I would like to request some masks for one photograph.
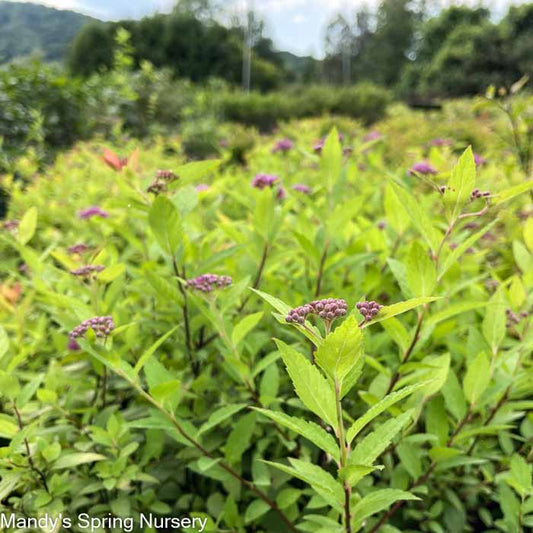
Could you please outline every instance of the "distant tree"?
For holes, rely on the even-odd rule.
[[[102,69],[107,69],[111,68],[113,61],[114,39],[113,32],[110,25],[100,22],[96,22],[87,25],[81,30],[75,39],[70,49],[67,60],[68,67],[72,73],[76,75],[87,76]]]
[[[505,41],[505,55],[513,71],[511,83],[515,81],[522,76],[526,74],[533,78],[533,4],[526,4],[521,6],[511,7],[507,15],[502,21],[501,28]]]

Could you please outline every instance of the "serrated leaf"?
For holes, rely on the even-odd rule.
[[[163,250],[170,255],[174,255],[179,245],[183,240],[183,229],[180,216],[177,207],[165,196],[159,194],[154,201],[150,209],[148,217],[149,223],[153,233],[157,241]]]
[[[493,354],[497,353],[499,346],[505,337],[506,329],[506,306],[503,288],[499,287],[490,299],[488,303],[484,319],[482,325],[482,331],[485,338],[491,348]]]
[[[279,463],[264,461],[268,464],[306,482],[318,492],[331,506],[340,511],[343,506],[344,491],[341,484],[334,479],[330,474],[318,466],[298,459],[289,458],[290,466]]]
[[[364,477],[374,471],[383,468],[382,466],[355,465],[348,465],[339,469],[339,474],[340,478],[353,487]]]
[[[407,190],[395,183],[391,182],[392,187],[398,198],[399,202],[403,205],[415,227],[420,233],[426,241],[430,248],[433,250],[437,249],[441,238],[440,233],[434,226],[429,216],[423,207]]]
[[[348,430],[346,434],[346,439],[349,445],[357,435],[369,422],[398,402],[410,395],[426,386],[428,382],[422,382],[404,388],[395,392],[393,392],[386,396],[367,410],[364,415],[357,419]]]
[[[387,509],[398,500],[418,500],[421,499],[408,492],[397,489],[382,489],[369,493],[355,505],[352,510],[352,514],[354,518],[352,524],[355,531],[359,530],[366,518],[376,513]]]
[[[414,297],[422,297],[431,295],[435,287],[437,275],[435,265],[428,254],[428,250],[424,248],[421,244],[415,241],[411,247],[409,254],[406,261],[406,271],[407,281]]]
[[[338,133],[336,128],[333,128],[328,135],[324,143],[321,154],[320,165],[323,181],[326,185],[328,191],[332,191],[334,185],[338,180],[340,176],[342,168],[342,149]]]
[[[332,435],[328,433],[322,428],[318,424],[279,412],[259,408],[255,408],[257,411],[292,431],[302,436],[333,457],[338,463],[340,454],[338,446]]]
[[[247,404],[236,404],[232,405],[228,405],[216,410],[210,415],[208,419],[199,429],[196,435],[196,439],[202,434],[212,429],[217,426],[225,420],[245,408]]]
[[[114,280],[120,276],[125,272],[126,268],[123,263],[119,263],[111,266],[112,267],[107,267],[96,276],[99,282],[105,283],[109,283]]]
[[[355,317],[351,315],[345,321],[326,337],[324,341],[318,348],[315,353],[315,361],[321,368],[333,381],[341,385],[344,379],[363,358],[364,354],[364,343],[363,334],[357,324]]]
[[[92,463],[108,459],[103,455],[95,453],[71,453],[62,455],[51,467],[54,470],[76,467],[83,464]]]
[[[337,427],[335,394],[330,384],[320,372],[317,367],[312,365],[310,361],[297,351],[278,339],[275,340],[295,389],[296,393],[307,408],[333,427]]]
[[[232,334],[232,342],[235,346],[258,324],[263,316],[263,312],[259,312],[247,316],[242,319],[234,328]]]
[[[498,222],[498,220],[493,220],[492,222],[485,226],[479,231],[469,237],[455,248],[446,258],[439,269],[438,280],[440,280],[451,266],[470,248]]]
[[[134,368],[134,373],[138,374],[144,366],[149,358],[153,355],[162,344],[176,331],[179,326],[176,326],[170,330],[162,336],[143,353],[137,362]]]
[[[244,519],[245,523],[249,524],[256,521],[270,510],[270,506],[264,501],[259,499],[256,499],[250,503],[245,512]]]
[[[370,321],[364,323],[361,327],[365,327],[388,319],[392,317],[403,313],[422,305],[441,299],[441,297],[418,297],[420,298],[415,298],[387,306],[382,307],[374,318]]]
[[[471,146],[469,146],[463,153],[459,159],[458,163],[453,168],[443,197],[448,217],[451,222],[456,221],[464,205],[469,199],[471,193],[475,186],[476,172],[476,167]]]
[[[493,205],[499,205],[523,193],[533,189],[533,180],[529,180],[524,182],[520,184],[498,192],[496,198],[492,201]]]
[[[31,207],[26,212],[22,218],[19,225],[17,238],[19,243],[23,245],[27,244],[31,240],[35,233],[37,225],[37,216],[38,212],[36,207]]]
[[[403,413],[397,417],[386,422],[379,426],[373,431],[365,437],[357,445],[350,454],[349,459],[349,464],[372,465],[376,459],[389,445],[393,439],[407,424],[411,420],[414,410],[412,409]]]
[[[466,398],[471,404],[475,404],[490,384],[491,374],[490,361],[484,352],[480,352],[475,358],[468,367],[463,383],[463,388]]]

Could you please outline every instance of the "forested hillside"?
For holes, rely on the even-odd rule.
[[[54,9],[39,5],[28,3],[16,3],[0,1],[0,63],[5,63],[19,57],[40,53],[45,60],[49,61],[62,60],[70,43],[81,28],[87,21],[94,20],[89,17],[71,11]]]

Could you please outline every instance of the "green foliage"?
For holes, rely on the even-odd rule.
[[[62,153],[44,175],[34,168],[30,151],[15,161],[27,173],[24,184],[8,171],[1,182],[11,195],[8,223],[0,231],[0,511],[32,515],[140,515],[209,517],[208,531],[262,532],[490,531],[528,531],[532,520],[531,442],[533,250],[530,187],[519,162],[487,127],[479,126],[472,103],[449,104],[441,114],[422,116],[398,106],[377,127],[381,138],[369,141],[361,123],[338,117],[284,122],[277,137],[255,135],[245,150],[247,167],[233,157],[232,146],[220,146],[221,160],[188,161],[180,136],[154,136],[142,142],[119,134],[115,145],[98,138]],[[131,65],[127,35],[123,34],[110,81],[136,122],[136,99],[127,92]],[[301,322],[286,321],[291,309],[325,298],[343,298],[347,303],[332,316],[308,313]],[[158,171],[169,168],[178,176],[157,194],[146,192]],[[423,177],[407,171],[413,163],[427,157],[439,173]],[[78,329],[73,329],[93,317],[113,317],[114,327]],[[277,175],[278,181],[261,189],[250,184],[257,173]],[[78,211],[97,205],[109,215],[79,218]],[[435,135],[454,139],[454,146],[427,147]],[[295,143],[287,152],[271,151],[281,136]],[[212,273],[222,277],[207,291],[200,275]],[[105,270],[82,277],[77,269],[100,264]],[[377,302],[373,316],[360,313],[362,301]],[[475,169],[470,144],[488,160]],[[225,123],[224,137],[247,132]],[[475,186],[491,193],[481,199],[470,196]],[[330,128],[320,153],[312,149]],[[498,115],[489,115],[483,120],[500,127]],[[81,242],[90,247],[86,252],[69,248]],[[310,190],[293,190],[295,184],[306,184]],[[113,153],[129,157],[117,163]]]

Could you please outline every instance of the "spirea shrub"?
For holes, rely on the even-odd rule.
[[[477,149],[487,160],[477,167],[471,147],[431,142],[432,138],[452,139],[457,124],[400,112],[368,132],[355,123],[342,137],[333,129],[316,154],[312,148],[321,137],[322,120],[288,124],[274,137],[263,137],[247,156],[247,166],[215,160],[186,163],[158,139],[145,146],[130,141],[112,151],[130,155],[120,170],[103,161],[101,142],[80,145],[24,189],[8,177],[2,180],[13,196],[7,220],[18,221],[0,230],[0,512],[29,516],[134,517],[139,532],[141,516],[203,518],[206,531],[292,533],[528,531],[533,527],[532,451],[533,247],[532,181],[513,157],[502,150],[499,138],[471,128]],[[291,150],[271,150],[280,138],[292,139]],[[412,166],[422,160],[431,173]],[[160,187],[147,193],[154,180]]]

